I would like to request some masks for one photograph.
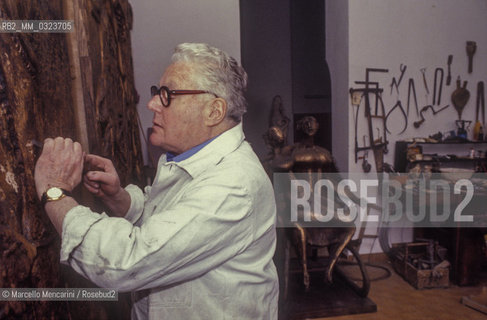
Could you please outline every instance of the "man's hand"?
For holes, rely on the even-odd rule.
[[[96,196],[102,198],[103,200],[111,198],[117,195],[121,189],[120,180],[118,175],[111,160],[94,155],[89,154],[85,156],[85,166],[87,170],[84,175],[83,179],[83,183],[87,190]]]
[[[68,138],[59,137],[55,139],[45,139],[42,152],[35,166],[35,183],[38,196],[40,200],[43,193],[50,187],[59,187],[71,192],[81,181],[81,177],[83,169],[83,154],[81,146],[78,142],[74,142]]]
[[[129,209],[131,201],[130,196],[125,189],[121,188],[120,180],[115,168],[111,160],[94,155],[89,154],[85,156],[85,165],[86,171],[83,177],[83,183],[87,190],[99,198],[110,208],[112,215],[120,216],[123,217]]]

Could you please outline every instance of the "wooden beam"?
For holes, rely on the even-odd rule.
[[[91,152],[89,141],[85,107],[85,99],[86,95],[83,86],[81,66],[80,57],[84,56],[88,56],[86,45],[86,33],[85,26],[81,18],[77,13],[80,12],[79,4],[79,0],[63,0],[64,14],[67,20],[74,20],[74,31],[66,34],[67,36],[68,50],[70,65],[70,70],[72,82],[72,92],[76,121],[76,128],[77,138],[85,152]],[[82,39],[84,39],[84,45],[80,45]]]

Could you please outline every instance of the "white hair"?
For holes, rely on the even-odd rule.
[[[241,121],[243,115],[246,111],[247,104],[244,96],[247,86],[247,74],[234,58],[221,50],[204,43],[182,43],[177,46],[172,57],[172,62],[186,62],[192,64],[192,67],[196,74],[189,75],[198,87],[196,89],[209,91],[226,100],[228,108],[227,111],[227,117],[237,122]]]

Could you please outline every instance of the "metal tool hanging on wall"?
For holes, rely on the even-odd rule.
[[[399,68],[401,73],[398,81],[397,79],[397,82],[395,77],[393,77],[390,87],[391,87],[391,95],[393,90],[393,89],[395,86],[397,94],[399,95],[399,86],[402,80],[404,75],[407,68],[407,66],[401,63]]]
[[[449,86],[451,83],[451,66],[453,58],[453,55],[449,55],[448,58],[447,62],[448,72],[446,80],[446,86]]]
[[[417,121],[413,124],[415,128],[418,128],[425,122],[424,113],[430,109],[432,110],[433,115],[435,115],[440,112],[449,107],[449,105],[447,105],[443,107],[438,110],[435,110],[432,105],[427,105],[422,108],[420,112],[420,117],[421,119]]]
[[[476,51],[477,45],[475,41],[467,41],[466,44],[466,50],[468,58],[468,73],[472,73],[473,69],[473,57]]]
[[[416,92],[414,80],[411,78],[410,78],[408,83],[408,87],[407,106],[407,115],[409,115],[411,93],[413,93],[413,96],[415,104],[416,113],[419,118],[420,114],[418,105]]]
[[[479,81],[477,87],[476,121],[474,127],[473,132],[473,136],[474,140],[478,141],[482,141],[484,140],[484,136],[483,127],[485,123],[485,100],[484,87],[484,83],[483,81]],[[482,116],[482,120],[480,123],[479,118],[479,111],[481,111]]]
[[[436,68],[435,71],[434,78],[433,99],[433,105],[440,105],[441,99],[443,82],[444,72],[442,68]]]
[[[398,108],[401,112],[404,117],[405,121],[405,124],[403,130],[397,134],[401,134],[407,129],[408,123],[408,117],[406,112],[404,109],[400,100],[398,100],[394,106],[390,109],[386,116],[385,123],[386,121],[386,131],[389,133],[391,133],[387,126],[387,121],[389,117],[396,108]]]
[[[467,130],[471,123],[471,120],[462,120],[462,112],[470,97],[470,92],[466,88],[468,82],[464,80],[463,87],[460,86],[461,82],[459,75],[456,81],[457,87],[450,97],[458,114],[458,118],[455,122],[458,128],[457,131],[457,137],[464,139],[467,139]]]
[[[350,88],[350,93],[352,100],[352,104],[357,107],[355,113],[355,149],[355,164],[362,157],[358,157],[358,153],[362,151],[370,150],[370,147],[367,146],[367,143],[364,139],[364,146],[359,148],[358,137],[358,121],[359,117],[360,105],[363,97],[365,97],[367,91],[368,94],[374,94],[376,107],[375,110],[375,114],[378,114],[379,101],[382,108],[380,109],[384,110],[383,102],[381,98],[381,94],[383,93],[383,89],[379,87],[378,82],[368,82],[369,85],[375,86],[375,88]],[[370,98],[367,103],[369,106],[369,108],[365,108],[364,113],[367,120],[367,115],[371,113],[370,106]],[[361,84],[365,85],[366,81],[355,81],[356,84]],[[365,135],[364,138],[369,136]],[[357,97],[360,96],[360,98]]]
[[[426,67],[422,68],[420,70],[422,74],[424,86],[426,91],[427,95],[429,95],[429,90],[426,77]]]
[[[370,81],[368,82],[369,88],[370,93],[374,93],[375,100],[374,103],[375,107],[373,115],[378,115],[379,113],[379,102],[381,106],[381,109],[384,109],[384,107],[382,99],[383,88],[379,88],[379,83],[377,82]],[[355,84],[366,85],[366,81],[355,81]],[[362,89],[352,89],[364,92],[365,92],[364,88],[360,88]],[[362,95],[366,95],[363,92]],[[369,87],[373,86],[373,88]]]
[[[369,173],[371,170],[371,166],[369,162],[368,161],[368,151],[365,151],[363,156],[362,157],[362,168],[365,173]],[[366,145],[366,137],[365,135],[363,136],[364,140],[364,145]]]
[[[384,163],[383,158],[384,153],[387,153],[387,133],[385,120],[386,120],[385,108],[382,99],[380,95],[384,90],[377,85],[375,89],[369,86],[377,84],[370,81],[370,73],[387,73],[389,69],[366,68],[365,77],[365,82],[355,82],[360,84],[364,83],[365,87],[356,89],[352,88],[350,90],[351,95],[353,96],[354,92],[363,92],[364,101],[365,108],[364,113],[367,121],[369,144],[362,147],[358,147],[358,125],[359,105],[357,108],[356,116],[355,139],[355,161],[357,164],[358,158],[358,153],[362,151],[372,150],[374,155],[374,160],[377,172],[382,172]],[[378,143],[374,136],[374,126],[373,119],[378,119],[382,122],[383,141],[382,137]],[[376,105],[375,114],[372,113],[369,94],[375,94],[376,100]],[[382,115],[378,114],[379,101],[380,104]]]
[[[459,75],[456,82],[457,87],[456,88],[453,92],[451,96],[451,100],[454,106],[457,111],[459,120],[463,119],[462,118],[462,112],[470,97],[470,92],[466,89],[467,83],[468,82],[464,80],[463,87],[459,86],[461,85],[461,80]]]

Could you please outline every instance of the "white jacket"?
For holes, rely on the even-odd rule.
[[[202,319],[277,319],[278,289],[277,274],[272,259],[275,248],[275,202],[272,186],[258,159],[244,138],[241,123],[219,136],[191,157],[179,162],[166,162],[166,156],[161,157],[153,185],[145,188],[144,194],[138,187],[131,185],[125,189],[131,194],[131,206],[125,218],[114,218],[97,214],[82,206],[75,207],[66,215],[63,226],[61,261],[71,266],[79,273],[102,287],[132,292],[133,303],[132,319],[170,319],[179,320]]]

